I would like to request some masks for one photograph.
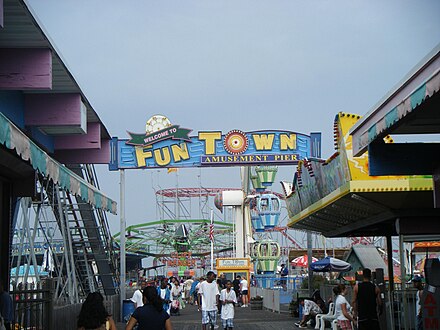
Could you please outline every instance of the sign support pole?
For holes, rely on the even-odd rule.
[[[211,252],[210,250],[211,256],[211,270],[214,270],[214,237],[212,237],[211,240]],[[213,226],[214,222],[214,216],[213,209],[211,209],[210,216],[210,225]],[[210,228],[210,231],[214,229]]]
[[[123,302],[126,297],[126,289],[125,285],[126,279],[126,249],[125,251],[126,244],[125,239],[126,241],[125,234],[126,229],[125,208],[125,170],[120,168],[120,301],[121,321],[124,322],[123,317],[124,317],[123,312]]]
[[[313,272],[311,268],[312,258],[313,258],[312,253],[312,233],[309,231],[307,231],[307,250],[308,270],[308,284],[309,296],[311,297],[313,293]]]

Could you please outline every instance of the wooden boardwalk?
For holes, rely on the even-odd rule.
[[[293,324],[299,320],[286,313],[275,313],[265,310],[251,310],[250,307],[245,308],[235,307],[234,330],[292,330],[298,328]],[[188,305],[185,309],[181,310],[181,316],[172,316],[171,318],[174,330],[201,330],[201,312],[198,312],[196,306]],[[223,330],[221,327],[220,317],[218,317],[217,323],[220,327],[217,330]],[[118,329],[124,329],[124,325],[118,323]]]

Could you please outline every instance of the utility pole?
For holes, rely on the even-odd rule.
[[[126,290],[125,286],[126,278],[126,261],[125,238],[126,225],[125,212],[125,170],[120,168],[120,302],[121,320],[123,320],[123,303],[126,297]]]
[[[313,293],[313,289],[312,285],[313,281],[313,273],[311,269],[312,257],[312,233],[309,231],[307,231],[307,250],[308,270],[308,283],[309,293],[309,297],[311,297]]]

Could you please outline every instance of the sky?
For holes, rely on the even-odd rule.
[[[147,119],[156,114],[166,115],[172,123],[193,129],[193,135],[200,131],[221,130],[224,134],[233,129],[245,131],[278,129],[303,133],[322,132],[322,158],[329,158],[333,152],[333,120],[339,111],[364,115],[427,54],[440,42],[440,0],[403,1],[313,0],[234,0],[198,0],[126,0],[26,0],[60,53],[66,64],[111,135],[128,139],[127,131],[143,133]],[[177,182],[181,187],[222,187],[241,187],[239,168],[185,169],[176,174],[167,174],[165,170],[126,170],[126,211],[127,225],[149,222],[157,219],[154,188],[173,188]],[[97,165],[100,189],[119,204],[119,172],[109,172],[107,166]],[[292,181],[295,167],[279,168],[277,180]],[[119,232],[119,216],[108,215],[112,233]],[[272,189],[281,193],[281,186],[277,184]]]

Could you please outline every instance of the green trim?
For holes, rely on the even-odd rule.
[[[377,135],[376,128],[376,124],[372,125],[368,131],[368,135],[369,141],[370,141],[374,140]]]
[[[411,104],[411,108],[412,110],[422,103],[424,101],[426,93],[426,84],[421,85],[418,89],[411,94],[410,98]]]
[[[10,126],[8,121],[1,112],[0,121],[0,142],[6,146],[9,150],[11,147],[10,145],[11,141],[11,135]]]
[[[43,151],[34,144],[30,143],[31,158],[32,164],[34,169],[38,170],[41,174],[46,174],[46,157]]]
[[[386,114],[385,118],[386,128],[387,128],[391,127],[394,123],[398,121],[398,114],[397,107],[396,107],[391,110],[391,111]]]

